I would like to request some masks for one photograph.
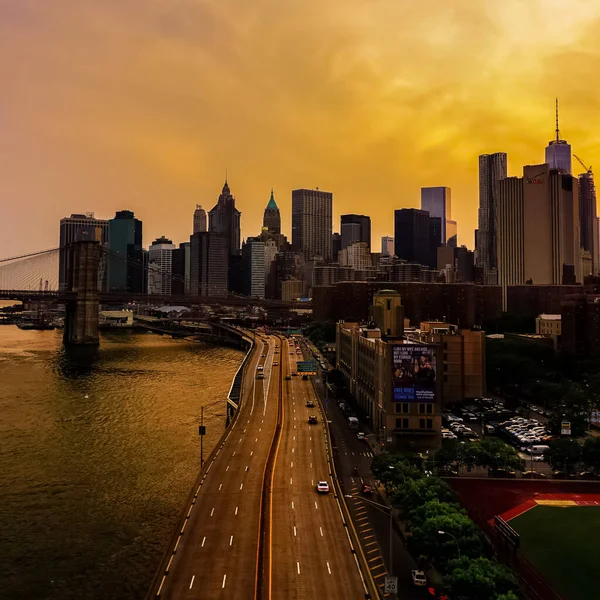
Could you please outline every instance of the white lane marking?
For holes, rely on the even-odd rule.
[[[235,515],[239,514],[238,513],[238,508],[236,505],[235,511]]]
[[[320,535],[322,536],[324,535],[323,532],[322,527],[319,527],[320,531]]]
[[[290,477],[290,485],[292,485],[292,477]]]
[[[259,428],[259,432],[261,432],[262,428]]]
[[[256,438],[255,441],[256,443],[258,440],[258,438]]]
[[[298,561],[297,562],[297,573],[300,574],[300,565]]]
[[[233,535],[231,535],[230,538],[230,546],[232,546],[233,540]]]
[[[293,464],[294,464],[292,460],[291,462],[291,468],[293,468]]]
[[[232,457],[235,456],[236,452],[235,451],[232,453]]]
[[[226,574],[223,576],[222,589],[224,589],[225,588],[226,580],[227,575]]]
[[[242,438],[240,438],[238,443],[241,443],[242,442]]]
[[[202,541],[201,546],[202,548],[204,545],[206,540],[206,536],[204,536]]]
[[[214,510],[216,509],[212,508],[210,516],[213,516],[214,512]]]
[[[229,470],[229,466],[228,464],[225,471],[227,472]]]
[[[314,486],[314,480],[311,480],[311,485]]]
[[[294,531],[294,536],[297,536],[297,532],[296,527],[295,525],[293,529]]]
[[[312,441],[312,436],[311,437],[310,435],[309,440]]]
[[[331,570],[329,562],[327,562],[327,568],[330,575],[331,575]]]
[[[192,588],[194,582],[195,576],[194,574],[191,579],[191,580],[190,584],[189,589],[193,589]]]
[[[293,435],[293,441],[297,440],[296,439],[295,435],[294,437]]]
[[[318,505],[316,501],[315,502],[315,508],[318,509]]]
[[[294,503],[292,500],[291,505],[293,511],[294,508]]]
[[[309,449],[309,452],[312,453],[312,449],[313,448]]]
[[[253,454],[253,451],[251,451],[250,456],[254,455]]]
[[[243,483],[241,483],[240,488],[241,491],[243,488]]]
[[[294,448],[292,448],[291,452],[294,453]]]
[[[220,484],[218,490],[220,491],[222,488],[222,484]]]
[[[246,428],[244,428],[243,433],[246,433]]]

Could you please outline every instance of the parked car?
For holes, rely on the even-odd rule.
[[[365,440],[365,436],[364,432],[360,432],[360,431],[355,435],[357,435],[357,439],[363,441]]]
[[[546,478],[545,474],[535,471],[525,471],[522,473],[522,477],[526,479],[546,479]]]
[[[411,574],[412,576],[412,580],[415,586],[426,586],[427,584],[427,580],[425,574],[422,570],[412,570]]]

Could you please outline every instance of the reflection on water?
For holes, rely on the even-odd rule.
[[[199,446],[197,426],[202,405],[208,430],[204,446],[210,451],[224,429],[226,395],[243,354],[239,351],[153,335],[120,332],[103,336],[100,349],[75,357],[62,348],[60,331],[22,331],[9,325],[0,328],[0,597],[12,599],[139,599],[144,595],[177,520],[197,471]]]

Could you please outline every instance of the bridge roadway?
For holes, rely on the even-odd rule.
[[[197,491],[197,497],[165,578],[157,596],[161,599],[254,599],[260,504],[264,468],[276,425],[279,388],[280,367],[273,367],[275,346],[281,344],[277,338],[270,337],[266,344],[257,336],[256,347],[249,365],[243,400],[238,417],[222,447],[209,466]],[[256,379],[257,366],[264,365],[265,380]]]
[[[335,495],[327,458],[326,424],[310,380],[304,380],[299,376],[284,381],[284,404],[282,438],[275,462],[272,520],[273,539],[271,579],[271,599],[276,600],[323,598],[357,600],[365,597],[366,592],[355,554],[351,550],[350,538],[343,524],[341,508]],[[296,371],[296,353],[290,354],[293,349],[285,340],[282,345],[282,362],[286,362],[292,371]],[[316,485],[319,480],[329,481],[330,493],[321,495],[316,492]],[[308,425],[308,416],[317,416],[318,424]],[[306,408],[309,399],[314,402],[316,408]]]

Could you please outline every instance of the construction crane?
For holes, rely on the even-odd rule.
[[[579,163],[581,164],[588,174],[593,176],[592,167],[588,167],[577,155],[573,154],[574,158],[576,158]]]

